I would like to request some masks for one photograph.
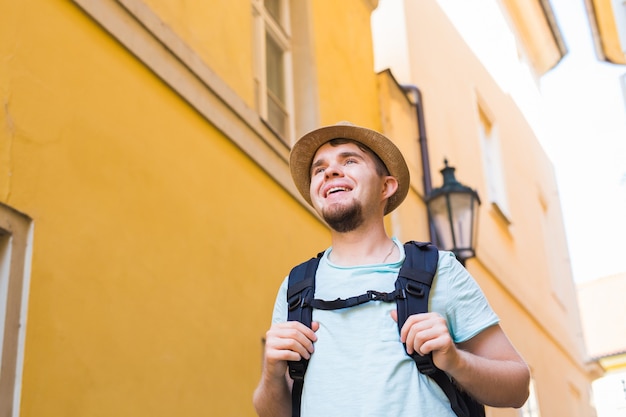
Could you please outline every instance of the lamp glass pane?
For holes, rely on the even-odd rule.
[[[466,193],[452,193],[449,195],[452,214],[451,219],[453,233],[455,240],[455,247],[457,254],[460,258],[466,258],[472,255],[472,243],[473,216],[473,195]]]
[[[450,220],[446,195],[440,195],[429,202],[429,208],[431,219],[434,224],[437,236],[437,242],[439,247],[444,250],[452,250],[454,246],[454,241],[452,237],[452,230],[450,226]]]

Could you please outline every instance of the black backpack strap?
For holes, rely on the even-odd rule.
[[[398,329],[400,330],[410,315],[427,312],[430,291],[433,279],[437,271],[438,259],[438,249],[430,243],[410,241],[404,244],[405,254],[405,260],[400,270],[395,284],[397,291],[404,291],[405,297],[397,299],[398,323]],[[415,353],[412,357],[421,373],[428,375],[436,370],[430,355],[424,356]]]
[[[410,241],[404,244],[406,257],[396,282],[396,291],[404,291],[406,298],[397,298],[398,320],[398,329],[400,330],[410,315],[427,312],[430,291],[434,277],[437,271],[438,261],[438,249],[430,243]],[[423,356],[414,352],[411,356],[420,372],[430,377],[438,384],[450,401],[451,407],[458,417],[485,417],[484,407],[454,385],[446,373],[434,365],[431,354]]]
[[[293,268],[289,274],[287,295],[288,309],[288,321],[298,321],[304,324],[310,328],[312,320],[312,312],[313,308],[311,303],[314,297],[315,289],[315,276],[317,268],[323,252],[320,252],[317,256]],[[305,372],[309,361],[303,358],[299,362],[291,361],[288,362],[289,374],[293,381],[292,392],[292,417],[300,417],[300,406]]]

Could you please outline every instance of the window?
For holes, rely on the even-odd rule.
[[[254,46],[255,50],[255,96],[257,108],[261,117],[269,126],[286,144],[290,143],[294,131],[291,42],[289,0],[253,0],[253,14],[255,22]]]
[[[480,137],[483,153],[483,161],[487,185],[488,197],[492,205],[508,224],[510,222],[510,217],[506,190],[504,173],[500,147],[500,142],[497,130],[497,126],[492,123],[483,110],[479,108],[479,115],[480,119],[479,130]]]
[[[32,223],[29,218],[0,203],[0,415],[7,416],[18,416],[24,348],[26,305],[27,307],[32,241]]]

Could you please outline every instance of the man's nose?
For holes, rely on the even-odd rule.
[[[325,170],[325,174],[326,178],[336,177],[342,175],[341,167],[340,164],[336,163],[332,163],[328,165],[328,166]]]

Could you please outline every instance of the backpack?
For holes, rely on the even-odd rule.
[[[311,327],[313,309],[331,310],[351,307],[370,301],[396,302],[398,314],[398,329],[400,330],[408,317],[413,314],[427,312],[430,288],[437,269],[438,261],[438,249],[430,243],[410,241],[404,244],[406,256],[395,283],[395,290],[390,293],[371,291],[358,296],[330,301],[314,299],[316,271],[323,253],[293,268],[289,274],[287,295],[288,309],[288,321],[298,321]],[[454,384],[445,372],[435,366],[430,355],[422,356],[414,352],[412,357],[419,371],[433,379],[441,388],[450,401],[451,407],[458,417],[485,417],[484,407]],[[309,361],[302,358],[299,362],[289,361],[289,374],[293,381],[292,394],[292,417],[300,417],[300,405],[305,373]]]

